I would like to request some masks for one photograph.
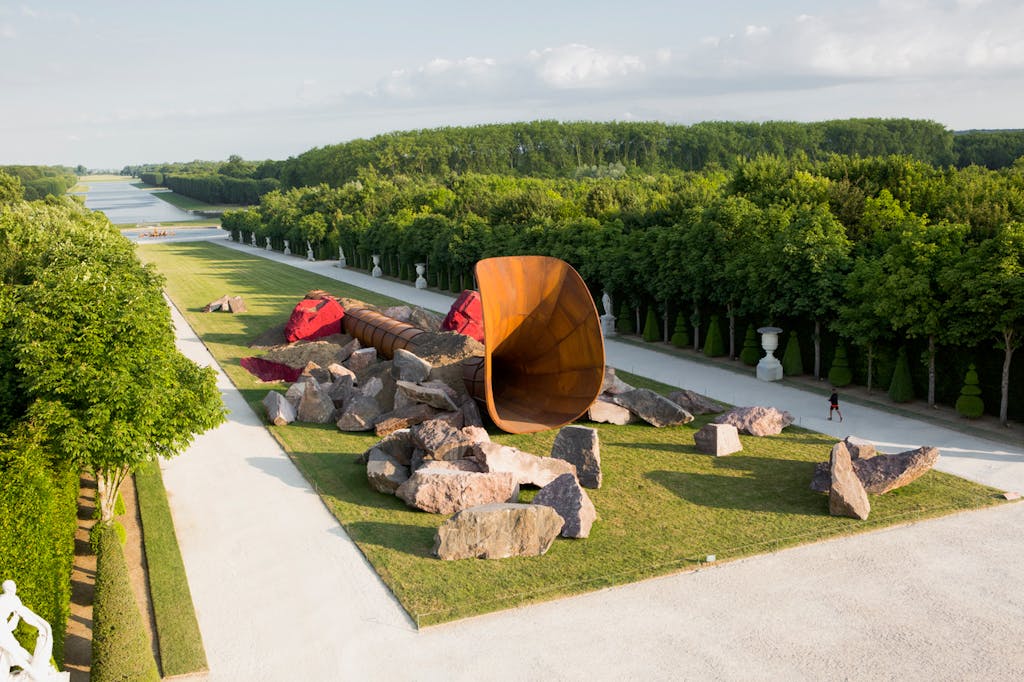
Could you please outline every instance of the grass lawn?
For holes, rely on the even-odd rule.
[[[586,540],[557,540],[545,556],[494,561],[474,560],[444,562],[431,557],[435,530],[445,518],[408,509],[400,500],[371,491],[356,457],[377,440],[372,434],[341,433],[332,425],[297,424],[269,428],[418,625],[423,626],[697,567],[710,553],[722,561],[999,503],[994,490],[933,470],[911,485],[872,499],[871,518],[865,522],[828,516],[827,497],[808,490],[815,462],[827,460],[834,438],[792,427],[772,438],[741,437],[744,451],[721,459],[698,454],[691,435],[707,418],[682,427],[659,429],[644,425],[596,425],[601,441],[603,488],[588,492],[600,516]],[[239,358],[252,354],[246,343],[269,327],[283,322],[300,296],[314,287],[380,304],[393,304],[392,300],[306,272],[212,244],[146,244],[139,253],[167,276],[167,292],[253,408],[262,414],[260,401],[272,385],[261,384],[238,365]],[[548,455],[556,432],[516,436],[493,431],[492,439],[537,454]],[[240,315],[199,313],[200,307],[224,294],[243,295],[250,313]],[[665,391],[668,386],[622,374],[625,381]],[[530,499],[534,491],[523,491],[522,501]]]
[[[151,192],[156,197],[168,203],[184,210],[219,212],[229,209],[239,208],[241,206],[224,204],[220,205],[215,205],[200,201],[193,198],[178,194],[165,188],[155,188],[142,182],[134,184],[137,188]]]

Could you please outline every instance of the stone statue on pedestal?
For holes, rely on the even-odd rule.
[[[11,580],[7,580],[2,583],[2,593],[0,593],[0,675],[5,675],[7,680],[22,680],[38,682],[66,682],[69,678],[69,673],[59,672],[50,665],[53,642],[52,628],[48,622],[23,605],[16,593],[16,584]],[[34,649],[31,655],[15,638],[13,633],[20,620],[37,630],[37,635]],[[11,673],[13,667],[21,668],[20,672]]]
[[[347,266],[346,258],[342,247],[338,246],[339,256],[337,267],[344,268]]]
[[[616,336],[615,325],[616,318],[613,312],[612,305],[612,298],[606,290],[602,296],[602,304],[605,312],[600,318],[602,333],[605,337]]]
[[[417,277],[415,281],[415,288],[420,289],[425,289],[427,286],[427,281],[424,276],[426,269],[426,264],[422,263],[417,263],[415,266]]]
[[[313,248],[308,240],[307,242],[307,261],[316,261]]]

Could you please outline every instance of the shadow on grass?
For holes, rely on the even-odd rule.
[[[358,544],[376,546],[399,552],[420,558],[435,558],[432,553],[436,530],[429,527],[374,521],[359,521],[344,525],[345,531],[352,540]]]

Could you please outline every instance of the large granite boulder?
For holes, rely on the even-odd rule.
[[[742,445],[739,440],[737,428],[730,424],[720,424],[708,423],[694,433],[694,441],[697,450],[702,453],[718,456],[725,456],[742,450]]]
[[[303,393],[296,411],[296,420],[301,422],[318,423],[327,423],[331,421],[335,410],[335,406],[328,392],[315,379],[303,383]]]
[[[794,423],[794,418],[790,413],[771,407],[754,406],[735,408],[713,420],[714,423],[721,423],[732,424],[742,433],[755,436],[763,436],[779,434],[786,427]]]
[[[270,391],[265,397],[262,402],[265,409],[268,420],[272,423],[278,426],[283,426],[295,421],[296,417],[295,409],[282,393],[275,391]]]
[[[398,390],[404,393],[415,402],[426,404],[444,411],[456,411],[460,408],[456,401],[457,396],[451,388],[439,381],[434,381],[418,384],[403,380],[399,380],[396,385]]]
[[[537,556],[545,554],[563,526],[563,520],[552,507],[541,505],[519,504],[488,504],[467,509],[456,514],[441,525],[437,532],[433,552],[439,559],[450,560],[470,558],[496,559],[517,556]]]
[[[408,382],[415,383],[426,381],[432,367],[431,363],[418,357],[413,353],[405,349],[396,349],[392,359],[393,363],[393,368],[392,372],[395,379]]]
[[[861,458],[853,459],[849,442],[843,442],[851,453],[852,465],[856,474],[869,494],[882,494],[911,483],[932,468],[937,461],[940,454],[939,449],[932,447],[922,447],[896,454],[878,454],[864,459],[865,449],[860,450]],[[820,492],[828,492],[831,483],[829,463],[820,463],[816,466],[810,489]]]
[[[430,513],[451,514],[475,506],[508,501],[518,498],[518,488],[511,473],[480,473],[441,469],[419,469],[412,473],[411,477],[396,490],[396,495],[410,506]]]
[[[356,432],[373,430],[376,421],[382,413],[380,405],[374,398],[355,392],[344,404],[343,412],[336,422],[337,428],[342,431]]]
[[[560,535],[569,538],[588,538],[593,522],[597,519],[596,510],[588,495],[579,484],[575,476],[571,474],[563,474],[541,489],[531,503],[552,507],[565,522]]]
[[[414,445],[424,452],[424,459],[447,460],[453,460],[465,457],[469,452],[474,443],[474,437],[453,426],[445,420],[437,419],[431,419],[411,427],[411,438]]]
[[[639,388],[614,395],[612,399],[615,403],[625,408],[653,426],[658,427],[678,426],[693,421],[693,416],[678,405],[650,389]]]
[[[464,426],[471,426],[483,428],[483,422],[479,407],[475,399],[471,397],[464,397],[460,403],[460,410],[463,415],[463,420]]]
[[[296,409],[297,409],[305,392],[305,385],[312,380],[310,377],[300,377],[299,380],[294,383],[286,390],[285,397],[288,402]]]
[[[340,376],[331,383],[328,389],[328,393],[334,405],[339,408],[343,407],[345,402],[355,393],[360,392],[355,387],[353,381],[353,376]]]
[[[617,425],[623,425],[640,421],[635,415],[626,408],[604,399],[599,396],[591,405],[588,409],[587,417],[589,421],[599,423],[609,423]]]
[[[403,429],[407,429],[415,425],[434,418],[439,412],[436,408],[420,403],[415,403],[396,409],[390,412],[380,415],[374,425],[375,434],[379,437],[383,437],[392,432]]]
[[[698,393],[684,389],[669,393],[666,397],[693,415],[698,415],[725,412],[726,406]]]
[[[516,448],[488,441],[478,442],[473,445],[468,457],[480,463],[482,471],[491,472],[509,472],[513,474],[518,484],[544,487],[563,474],[570,474],[575,480],[576,474],[575,465],[563,459],[551,457],[541,457],[524,452]]]
[[[840,442],[834,446],[831,453],[830,462],[831,483],[829,491],[829,511],[832,516],[842,516],[866,520],[870,512],[870,503],[863,485],[854,470],[850,454],[844,443]]]
[[[595,489],[600,488],[602,480],[599,439],[597,431],[591,428],[575,425],[568,425],[559,430],[552,447],[551,457],[564,460],[572,464],[576,468],[577,478],[582,486]]]
[[[356,381],[356,374],[348,368],[338,363],[332,363],[326,368],[331,376],[331,380],[335,382],[344,377],[348,377],[353,385]]]
[[[606,366],[604,372],[604,377],[600,393],[606,395],[615,395],[627,392],[634,389],[634,387],[626,383],[616,376],[616,372],[614,368]]]
[[[300,374],[300,376],[310,377],[319,383],[324,384],[329,384],[332,380],[331,373],[325,368],[310,360],[303,368]]]
[[[394,494],[398,487],[410,478],[410,471],[408,466],[403,465],[380,449],[375,448],[369,452],[367,464],[367,477],[369,483],[376,491],[387,494]]]
[[[408,322],[414,326],[429,332],[436,333],[440,332],[440,328],[443,321],[443,316],[433,312],[418,307],[414,307],[411,312]]]
[[[873,457],[877,454],[876,448],[872,442],[855,436],[849,435],[843,441],[846,445],[850,453],[852,460],[865,459],[869,459]]]
[[[377,349],[372,348],[361,348],[353,352],[345,361],[345,365],[351,370],[357,374],[368,367],[377,362]]]
[[[368,457],[374,450],[378,450],[391,457],[404,466],[410,466],[412,454],[416,446],[412,442],[410,429],[406,428],[389,433],[363,453],[356,462],[364,464],[368,462]]]

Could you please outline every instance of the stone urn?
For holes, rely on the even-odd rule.
[[[761,358],[756,367],[756,376],[759,380],[768,381],[777,381],[783,379],[783,369],[779,360],[774,357],[774,351],[778,348],[779,340],[779,334],[784,330],[776,327],[762,327],[757,330],[761,335],[761,345],[766,353],[765,357]]]
[[[270,238],[269,237],[265,237],[265,250],[270,251],[272,250]]]
[[[342,247],[339,245],[339,256],[338,260],[337,267],[342,268],[346,268],[347,264],[346,258]]]
[[[381,277],[383,274],[382,270],[380,266],[380,260],[381,256],[378,254],[373,254],[371,255],[373,266],[371,273],[372,277]]]
[[[257,237],[255,232],[254,231],[251,235],[251,245],[254,247],[258,247],[257,241]]]
[[[284,244],[283,253],[285,255],[291,255],[290,246],[289,247],[289,242],[288,240],[284,240]]]
[[[415,266],[417,277],[415,281],[415,287],[418,289],[423,289],[427,288],[427,281],[424,276],[426,269],[426,263],[417,263]]]

